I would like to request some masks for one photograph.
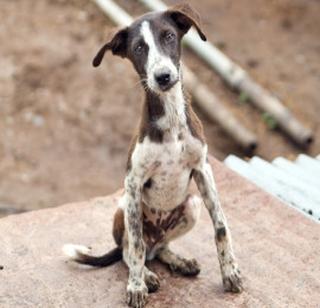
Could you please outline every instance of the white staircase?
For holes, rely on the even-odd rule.
[[[314,158],[301,153],[294,162],[281,157],[276,158],[270,163],[256,156],[247,161],[241,159],[233,155],[229,155],[224,162],[227,166],[244,177],[253,182],[262,189],[279,198],[285,203],[296,208],[319,222],[320,222],[320,155]]]

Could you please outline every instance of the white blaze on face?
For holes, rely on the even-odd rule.
[[[161,54],[159,47],[156,45],[154,37],[150,27],[150,23],[148,21],[144,21],[141,26],[141,34],[143,37],[145,42],[148,46],[149,50],[148,53],[148,57],[145,66],[145,70],[147,74],[147,81],[149,88],[157,92],[160,90],[155,79],[155,75],[161,73],[165,72],[170,74],[172,80],[178,79],[178,71],[176,67],[168,56]]]

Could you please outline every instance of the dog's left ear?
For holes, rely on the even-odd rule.
[[[200,26],[200,16],[189,4],[185,3],[184,4],[180,4],[168,9],[165,13],[168,16],[173,20],[177,27],[182,33],[183,35],[187,33],[193,25],[196,29],[200,37],[203,41],[207,40],[205,35],[202,30]]]
[[[127,54],[127,44],[128,32],[128,28],[124,28],[116,33],[111,40],[103,46],[101,48],[96,55],[92,63],[94,67],[96,67],[100,65],[106,51],[111,50],[114,55],[117,55],[124,58]]]

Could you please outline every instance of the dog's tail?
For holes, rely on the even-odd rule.
[[[63,246],[63,252],[70,258],[74,261],[83,264],[99,267],[103,267],[111,265],[121,260],[122,260],[122,247],[117,247],[113,249],[105,254],[100,256],[94,256],[90,255],[90,248],[80,245],[67,244]]]

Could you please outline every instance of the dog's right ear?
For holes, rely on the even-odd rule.
[[[128,27],[125,28],[117,32],[110,41],[103,46],[102,47],[98,52],[92,62],[93,66],[96,67],[100,65],[106,51],[111,50],[113,54],[124,58],[127,54],[127,47],[128,31]]]

